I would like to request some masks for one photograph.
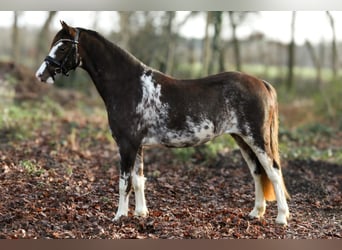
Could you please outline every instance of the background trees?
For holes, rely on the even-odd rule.
[[[325,17],[326,22],[324,27],[331,32],[331,38],[322,37],[320,42],[307,40],[303,45],[296,41],[298,34],[297,23],[301,16],[301,12],[289,12],[290,17],[288,24],[288,42],[270,38],[270,33],[262,30],[253,30],[253,22],[260,17],[260,13],[226,11],[216,11],[208,12],[194,11],[186,13],[174,12],[130,12],[120,11],[110,13],[111,17],[107,21],[107,25],[112,28],[108,30],[102,30],[101,23],[103,12],[96,12],[89,16],[89,20],[81,20],[78,25],[97,30],[111,40],[129,51],[143,62],[161,71],[176,77],[187,78],[199,77],[224,71],[234,70],[243,71],[265,79],[273,83],[280,91],[284,91],[284,95],[280,94],[281,98],[287,99],[292,95],[313,95],[317,93],[325,93],[324,103],[330,114],[336,113],[330,93],[338,93],[335,88],[341,78],[340,67],[341,63],[338,53],[342,47],[341,41],[339,41],[336,32],[338,28],[336,21],[336,14],[328,11],[320,13]],[[9,29],[1,28],[2,42],[0,46],[1,51],[0,60],[12,61],[26,66],[32,69],[36,69],[48,51],[52,37],[56,33],[58,11],[49,11],[40,25],[33,27],[27,26],[23,23],[25,12],[12,12],[13,23]],[[88,89],[90,85],[82,83],[90,81],[82,71],[78,71],[69,78],[60,78],[57,82],[57,86],[75,86],[79,89]],[[187,25],[199,19],[203,20],[197,27],[203,34],[194,38],[187,37],[181,30]],[[249,35],[241,35],[247,28],[251,29]],[[274,19],[275,24],[280,20]]]

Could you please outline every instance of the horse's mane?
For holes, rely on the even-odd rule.
[[[80,28],[76,28],[80,30],[80,32],[85,32],[89,35],[96,38],[100,43],[105,44],[105,48],[106,46],[108,48],[108,52],[117,53],[118,53],[130,61],[131,63],[145,65],[142,62],[130,53],[104,37],[104,36],[97,32],[93,30],[91,30]]]

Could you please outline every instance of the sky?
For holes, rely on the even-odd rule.
[[[268,37],[275,40],[285,42],[289,42],[290,38],[291,11],[260,11],[262,12],[252,13],[237,30],[238,38],[244,38],[255,32],[259,32],[263,33]],[[313,43],[318,43],[323,40],[327,42],[332,39],[332,32],[325,11],[298,11],[296,23],[295,34],[297,44],[303,44],[307,39]],[[88,28],[93,26],[94,20],[96,13],[91,11],[59,11],[54,20],[53,27],[59,29],[60,25],[58,20],[64,20],[70,25]],[[205,31],[205,15],[202,13],[192,18],[184,25],[180,28],[180,33],[187,38],[203,38]],[[119,31],[118,21],[119,19],[115,12],[101,12],[97,15],[98,21],[98,27],[102,32],[107,33],[111,31]],[[32,26],[41,27],[47,16],[47,12],[41,11],[24,11],[20,17],[19,24],[22,28]],[[342,11],[331,11],[332,14],[335,19],[335,28],[338,40],[342,42]],[[10,11],[0,11],[0,26],[4,26],[8,27],[12,25],[13,19],[13,13]],[[224,28],[222,34],[225,39],[231,37],[231,30],[229,27],[229,22],[228,15],[225,15],[223,21]],[[177,13],[177,22],[181,22],[189,12],[187,11],[181,11]]]

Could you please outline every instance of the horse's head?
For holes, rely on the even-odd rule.
[[[61,73],[67,75],[70,70],[74,70],[80,63],[80,58],[78,52],[78,48],[79,30],[75,28],[68,26],[65,22],[61,21],[62,29],[58,32],[53,40],[50,51],[37,71],[36,76],[40,81],[50,83],[54,83],[54,79],[55,75]]]

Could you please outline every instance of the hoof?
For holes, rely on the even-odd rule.
[[[112,220],[113,222],[117,221],[123,216],[127,216],[127,214],[120,214],[118,212]]]
[[[265,208],[255,208],[249,213],[249,217],[252,219],[259,219],[263,217],[265,210]]]
[[[276,219],[276,223],[280,225],[287,226],[287,216],[285,215],[278,215]]]
[[[143,210],[135,211],[134,214],[135,216],[142,217],[147,217],[148,215],[148,210],[146,209],[147,210]]]

